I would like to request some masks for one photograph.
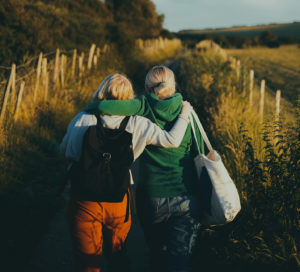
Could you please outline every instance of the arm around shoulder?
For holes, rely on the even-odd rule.
[[[183,103],[182,111],[179,115],[175,123],[170,131],[166,131],[161,129],[160,127],[153,123],[149,120],[143,121],[148,123],[144,126],[143,126],[145,130],[146,144],[151,144],[160,146],[168,148],[174,148],[179,147],[185,134],[189,121],[188,117],[191,110],[192,109],[189,103]]]
[[[135,99],[129,100],[102,100],[91,104],[86,108],[83,110],[89,113],[101,114],[108,115],[126,115],[124,116],[138,115],[143,116],[145,112],[146,102],[146,98],[143,96],[140,97]]]

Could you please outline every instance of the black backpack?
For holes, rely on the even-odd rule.
[[[108,202],[121,202],[128,191],[130,186],[130,174],[129,170],[134,160],[132,146],[132,135],[125,130],[130,117],[125,117],[121,123],[119,129],[112,129],[104,128],[99,117],[95,115],[97,118],[97,124],[89,127],[85,133],[83,141],[81,157],[79,161],[74,163],[71,168],[69,174],[71,181],[71,189],[72,197],[81,200]]]

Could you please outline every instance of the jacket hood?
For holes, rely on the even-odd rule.
[[[150,105],[153,112],[158,119],[169,122],[174,120],[178,115],[181,111],[182,105],[182,95],[178,93],[175,93],[175,94],[167,98],[162,100],[158,98],[155,94],[146,94],[146,96],[147,100]]]

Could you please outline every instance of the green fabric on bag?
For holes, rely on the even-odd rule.
[[[192,133],[191,126],[189,125],[182,141],[178,148],[166,148],[150,145],[146,147],[140,158],[139,181],[139,186],[142,186],[146,193],[152,197],[170,197],[186,195],[195,192],[196,181],[197,177],[194,165],[193,158],[196,153]],[[182,95],[177,93],[166,99],[161,100],[153,94],[148,94],[132,100],[105,100],[91,104],[84,110],[91,113],[114,115],[138,115],[146,117],[163,129],[169,131],[173,126],[177,118],[181,111],[182,105]],[[201,152],[204,153],[204,145],[203,138],[197,130],[198,140]]]

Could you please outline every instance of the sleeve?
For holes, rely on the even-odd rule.
[[[161,129],[159,126],[153,123],[149,120],[145,118],[140,117],[137,123],[136,121],[136,126],[135,130],[140,136],[145,143],[145,145],[151,145],[149,144],[160,146],[167,148],[175,148],[179,146],[185,134],[189,121],[187,117],[181,114],[180,114],[172,128],[169,132]]]
[[[96,117],[92,115],[87,114],[83,112],[81,112],[73,118],[68,127],[66,135],[64,137],[62,142],[60,146],[60,150],[63,155],[68,159],[76,161],[79,161],[81,155],[82,143],[83,137],[89,126],[94,125],[97,123]]]
[[[135,115],[144,116],[146,111],[146,100],[145,96],[141,96],[141,97],[135,99],[129,100],[104,100],[95,102],[91,104],[86,108],[83,110],[86,112],[94,114],[111,115],[119,115],[128,116]]]

